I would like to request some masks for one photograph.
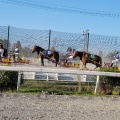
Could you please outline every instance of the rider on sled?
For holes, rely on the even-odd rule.
[[[20,60],[19,54],[19,50],[17,45],[15,45],[14,48],[14,53],[13,58],[14,62],[18,60]]]
[[[71,53],[70,53],[68,58],[67,58],[66,62],[72,63],[72,61],[76,51],[75,49],[72,49]]]
[[[118,63],[120,58],[120,53],[118,52],[117,51],[115,57],[114,55],[115,60],[112,61],[111,66],[112,68],[113,64],[115,64],[116,67],[118,67]]]

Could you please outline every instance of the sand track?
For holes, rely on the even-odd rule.
[[[120,118],[120,97],[118,96],[103,97],[79,96],[68,96],[60,95],[62,96],[57,95],[53,95],[39,94],[35,95],[31,94],[11,93],[12,94],[4,93],[0,94],[0,120],[119,120]]]

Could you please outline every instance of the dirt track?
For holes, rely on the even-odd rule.
[[[63,96],[43,94],[36,94],[38,95],[28,94],[15,93],[13,94],[4,93],[0,94],[0,120],[119,120],[120,118],[120,96],[102,97],[97,97],[75,96]],[[45,67],[50,67],[52,63]],[[35,63],[30,66],[36,66]],[[37,65],[37,67],[40,67],[40,65]],[[28,65],[23,65],[26,66]]]
[[[18,93],[12,94],[2,93],[4,94],[0,94],[0,106],[1,104],[0,111],[0,120],[119,120],[120,118],[120,98],[119,96],[115,97],[116,96],[108,97],[95,97],[75,96],[64,96],[53,95],[39,94],[35,95],[31,94],[22,94]]]

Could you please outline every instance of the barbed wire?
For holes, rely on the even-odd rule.
[[[120,17],[120,13],[106,12],[104,11],[90,10],[83,9],[71,7],[66,6],[62,6],[53,4],[43,3],[38,1],[34,1],[28,0],[30,1],[26,0],[1,0],[0,2],[3,2],[9,4],[13,4],[23,6],[35,8],[39,9],[50,10],[56,12],[62,12],[76,14],[88,15],[93,16],[108,17],[116,18]]]

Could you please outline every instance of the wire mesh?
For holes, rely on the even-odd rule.
[[[105,57],[110,53],[116,51],[114,50],[120,51],[120,37],[116,36],[113,36],[89,34],[89,44],[88,42],[84,36],[83,33],[68,33],[55,31],[51,30],[50,43],[50,49],[52,49],[53,48],[61,53],[66,53],[69,47],[73,49],[73,48],[80,51],[86,51],[87,43],[88,45],[88,52],[99,55],[103,57]],[[28,29],[20,28],[10,27],[9,34],[9,51],[12,50],[14,45],[19,43],[19,44],[21,47],[22,55],[24,52],[24,54],[29,51],[29,56],[32,55],[31,50],[35,44],[36,45],[43,47],[44,49],[48,49],[49,47],[49,30],[42,30]],[[8,26],[0,26],[0,40],[4,43],[4,47],[6,47],[7,46],[7,42],[3,42],[3,41],[8,40]],[[26,55],[28,55],[27,53]]]

